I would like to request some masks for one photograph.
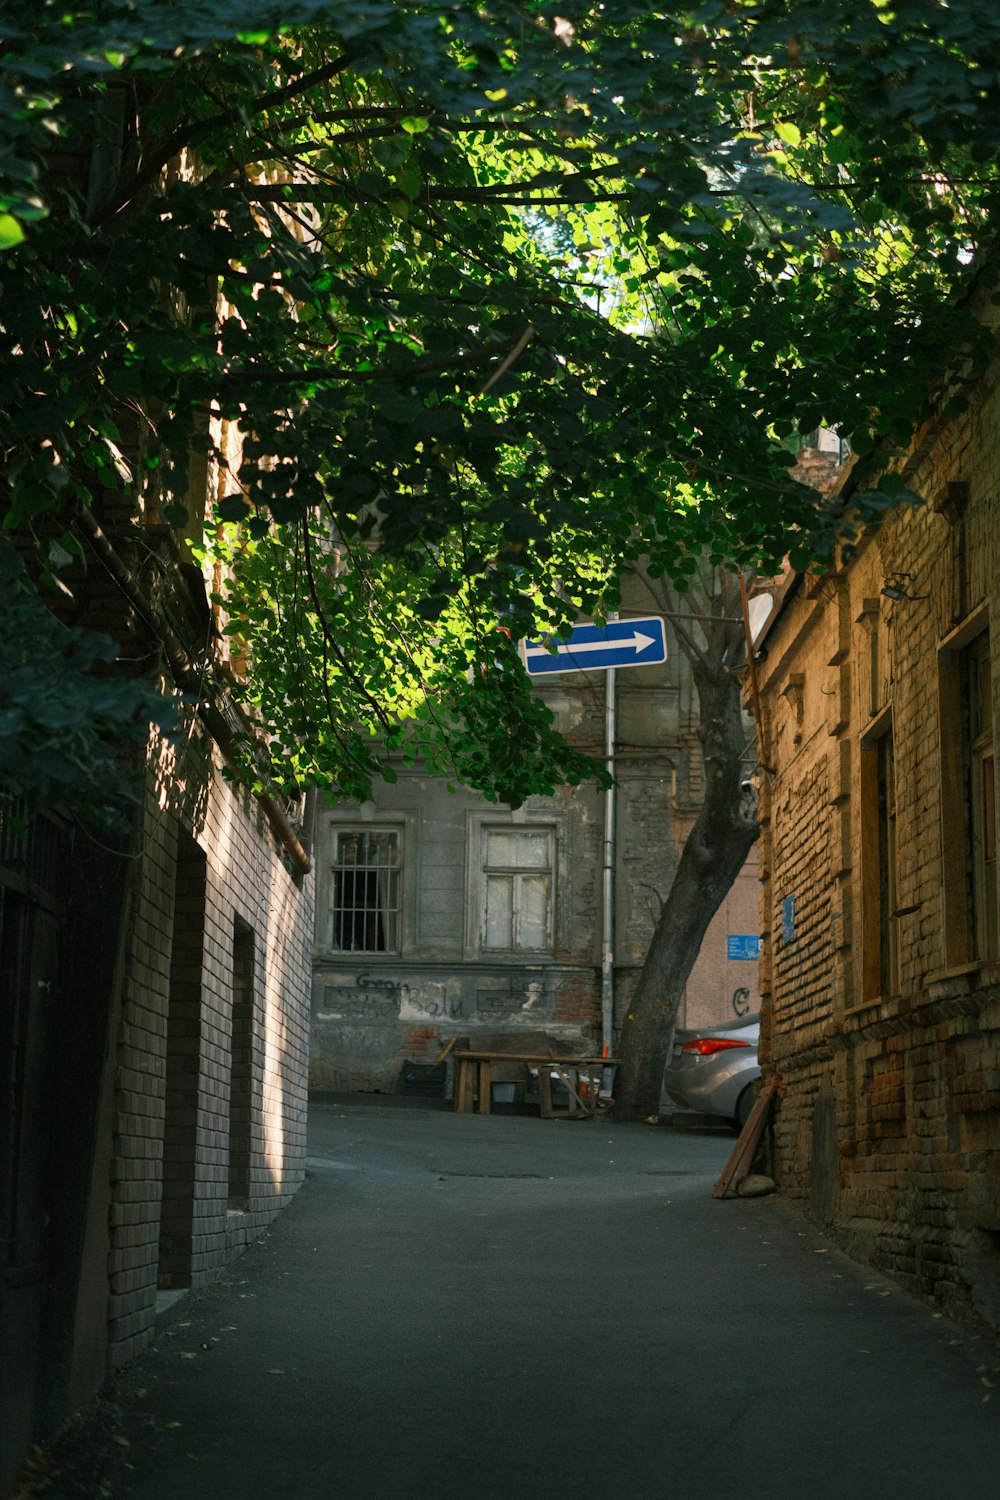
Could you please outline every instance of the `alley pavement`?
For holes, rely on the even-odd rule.
[[[39,1492],[58,1500],[81,1493],[126,1500],[679,1500],[995,1500],[1000,1490],[1000,1349],[994,1341],[957,1326],[846,1257],[779,1198],[715,1201],[710,1190],[734,1143],[727,1131],[656,1128],[327,1103],[312,1110],[308,1181],[290,1209],[214,1288],[184,1298],[161,1326],[155,1347],[127,1369],[78,1441],[77,1468],[65,1452],[55,1458]]]

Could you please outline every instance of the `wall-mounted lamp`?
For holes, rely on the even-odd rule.
[[[914,595],[908,592],[904,585],[903,580],[910,580],[913,574],[903,572],[889,574],[880,591],[881,595],[894,601],[927,599],[930,595]]]

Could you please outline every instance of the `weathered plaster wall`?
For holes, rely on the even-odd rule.
[[[321,814],[317,839],[317,906],[312,1019],[311,1086],[319,1090],[398,1090],[404,1061],[432,1062],[451,1037],[541,1030],[575,1049],[600,1050],[604,796],[594,787],[562,788],[551,798],[533,798],[514,813],[465,791],[449,792],[442,781],[401,767],[396,783],[378,787],[374,804],[342,804]],[[616,738],[615,1011],[620,1017],[631,995],[675,867],[679,848],[695,816],[701,789],[701,763],[695,728],[690,677],[674,643],[667,664],[618,673]],[[498,956],[482,949],[479,833],[488,824],[552,829],[555,843],[553,943],[546,955]],[[336,827],[397,827],[402,843],[402,923],[397,952],[338,954],[333,941],[331,867]],[[758,1008],[755,963],[728,958],[728,934],[758,934],[755,855],[712,925],[687,990],[682,1025],[719,1025]],[[542,690],[562,732],[597,756],[603,744],[606,674],[581,672],[548,681]]]
[[[311,1085],[315,1089],[394,1091],[399,1087],[403,1061],[431,1062],[451,1036],[542,1029],[577,1046],[591,1046],[599,1032],[599,932],[593,917],[600,909],[601,828],[599,795],[591,789],[565,789],[551,799],[530,799],[515,815],[467,792],[449,792],[443,781],[403,771],[395,784],[380,788],[378,804],[345,804],[321,814],[317,842],[319,857],[312,1019]],[[553,946],[545,956],[499,957],[481,951],[478,843],[484,825],[553,829],[555,839]],[[399,828],[402,839],[402,927],[399,952],[343,954],[332,949],[331,865],[334,829],[343,825]]]

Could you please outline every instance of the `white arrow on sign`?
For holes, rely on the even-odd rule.
[[[611,668],[658,664],[666,659],[666,642],[663,618],[656,616],[644,616],[631,620],[610,620],[603,624],[577,624],[563,640],[525,642],[522,649],[526,669],[533,678],[550,673],[604,670]]]
[[[591,653],[612,650],[619,652],[630,649],[638,654],[655,643],[654,638],[637,631],[632,635],[613,640],[598,640],[586,644],[582,643],[562,642],[556,645],[554,654]],[[546,645],[528,644],[525,649],[528,656],[550,656],[554,653]]]

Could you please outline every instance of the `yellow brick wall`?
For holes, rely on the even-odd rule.
[[[774,1169],[781,1188],[830,1225],[848,1247],[954,1311],[1000,1324],[1000,965],[980,962],[948,966],[945,945],[941,820],[954,814],[942,805],[942,737],[957,733],[956,725],[939,722],[938,644],[984,600],[992,623],[994,739],[1000,674],[1000,403],[994,371],[961,421],[923,433],[903,472],[925,503],[900,509],[863,537],[849,560],[833,575],[795,581],[765,636],[761,680],[770,765],[762,791],[763,1066],[780,1080],[772,1140]],[[879,996],[864,989],[863,932],[875,898],[864,880],[862,852],[871,806],[862,803],[862,732],[890,707],[895,761],[897,982],[894,993]],[[880,592],[894,574],[910,598],[893,601]],[[794,936],[786,929],[789,898],[794,898]]]

